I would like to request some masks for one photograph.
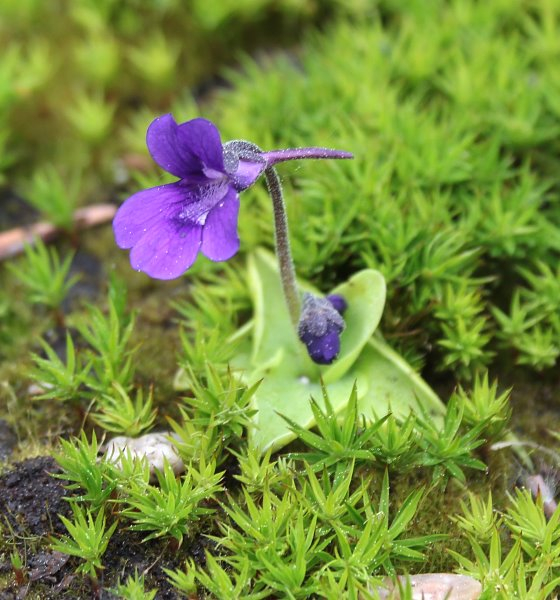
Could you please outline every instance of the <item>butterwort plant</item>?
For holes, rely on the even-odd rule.
[[[126,200],[115,216],[114,227],[117,245],[130,251],[131,266],[154,278],[169,279],[179,277],[189,269],[200,253],[215,261],[226,261],[238,252],[240,245],[237,229],[241,193],[264,176],[272,202],[276,258],[262,248],[248,256],[246,274],[253,315],[251,328],[243,327],[234,335],[238,347],[228,359],[243,386],[252,390],[250,420],[246,424],[250,441],[260,453],[281,448],[295,438],[294,426],[306,430],[314,426],[318,418],[308,398],[321,396],[322,385],[327,386],[334,413],[338,414],[347,406],[356,380],[360,382],[356,392],[360,413],[384,415],[397,405],[404,414],[422,402],[436,415],[442,415],[446,408],[439,398],[379,336],[374,336],[382,315],[387,287],[382,274],[372,269],[361,270],[334,288],[328,296],[301,293],[312,289],[303,282],[298,288],[290,246],[288,226],[282,190],[276,167],[281,162],[300,159],[350,159],[353,155],[342,151],[317,147],[264,151],[251,142],[238,140],[223,143],[216,126],[201,117],[178,125],[169,113],[154,120],[147,131],[147,146],[155,162],[178,179],[174,182],[140,191]],[[192,376],[182,367],[174,377],[175,390],[192,389]],[[311,358],[305,357],[302,342]]]
[[[203,118],[197,118],[178,125],[172,115],[168,114],[155,119],[147,130],[147,146],[155,162],[166,171],[177,177],[177,181],[137,192],[125,201],[116,214],[113,225],[117,246],[130,250],[130,260],[133,268],[157,279],[169,280],[179,277],[191,267],[200,252],[213,261],[226,261],[236,254],[240,246],[237,229],[240,204],[239,193],[251,186],[264,174],[273,205],[275,232],[275,245],[282,285],[292,323],[313,360],[320,364],[331,364],[340,350],[340,336],[345,324],[341,315],[346,303],[342,297],[333,301],[307,294],[302,304],[296,280],[289,240],[288,225],[281,185],[274,166],[285,161],[303,159],[348,159],[354,157],[348,152],[316,147],[263,151],[253,143],[239,140],[222,143],[219,131],[213,123]]]

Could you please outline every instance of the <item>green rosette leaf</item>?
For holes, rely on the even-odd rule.
[[[420,406],[436,419],[444,414],[445,407],[438,397],[405,360],[389,347],[376,330],[381,318],[385,301],[386,289],[384,278],[378,271],[367,269],[354,274],[349,280],[329,292],[343,296],[349,306],[343,315],[347,326],[341,336],[341,352],[332,365],[320,366],[311,361],[304,346],[299,340],[292,324],[283,294],[276,258],[270,252],[260,249],[248,257],[247,279],[253,302],[253,319],[242,327],[236,337],[244,340],[232,365],[245,385],[262,381],[253,397],[255,412],[251,434],[252,442],[262,451],[279,449],[296,437],[283,416],[304,428],[310,428],[316,425],[310,403],[311,396],[323,408],[322,382],[326,387],[334,412],[344,411],[356,383],[359,412],[371,420],[391,412],[403,417]],[[300,291],[322,295],[308,283],[299,281]],[[175,384],[180,386],[181,378],[179,374]]]

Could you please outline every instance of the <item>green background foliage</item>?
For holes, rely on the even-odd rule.
[[[552,407],[558,404],[557,364],[560,353],[560,3],[556,0],[308,0],[125,0],[3,0],[0,11],[0,229],[43,218],[66,230],[58,245],[40,246],[0,265],[0,409],[19,436],[15,459],[52,446],[61,430],[78,438],[58,444],[54,454],[71,486],[74,521],[55,545],[83,561],[75,566],[96,582],[112,535],[132,526],[146,533],[148,555],[163,538],[171,555],[181,546],[181,564],[165,572],[175,587],[190,595],[197,587],[217,597],[264,597],[272,592],[290,597],[365,597],[384,576],[405,571],[463,570],[501,597],[545,598],[560,578],[560,517],[543,518],[543,499],[507,492],[519,469],[515,462],[492,453],[488,445],[507,436],[516,388],[524,390],[513,414],[525,432],[541,419],[538,442],[559,445],[544,429],[559,429],[552,411],[538,416],[533,400],[547,382]],[[348,380],[348,409],[338,416],[318,397],[309,410],[318,426],[313,432],[292,425],[288,454],[262,456],[246,439],[263,389],[238,382],[234,357],[246,350],[240,332],[253,318],[247,261],[259,247],[273,247],[271,205],[261,182],[242,194],[240,220],[241,252],[226,265],[200,259],[180,282],[154,282],[130,269],[126,253],[117,249],[109,227],[77,235],[71,220],[74,208],[107,201],[119,203],[136,190],[171,180],[153,164],[145,147],[145,130],[155,116],[172,111],[178,122],[202,115],[215,121],[225,139],[248,139],[265,149],[315,145],[353,151],[355,160],[281,164],[297,275],[325,294],[362,269],[377,269],[386,279],[386,304],[379,328],[390,348],[403,356],[440,394],[449,410],[438,426],[427,413],[381,415],[373,428],[357,415],[356,394]],[[123,472],[95,458],[103,432],[136,434],[170,425],[189,475],[176,479],[169,468],[151,481],[145,464],[123,456]],[[120,582],[103,573],[124,598],[154,587],[149,575],[131,573]],[[1,524],[0,552],[14,556],[26,545]],[[205,566],[192,558],[191,542],[212,539]],[[100,273],[90,285],[91,270],[84,254]],[[197,486],[208,494],[188,500]]]

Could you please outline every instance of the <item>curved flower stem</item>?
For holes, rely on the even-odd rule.
[[[282,287],[292,323],[297,331],[300,313],[300,297],[297,285],[289,238],[287,217],[280,180],[275,169],[269,166],[265,169],[264,174],[273,205],[275,236],[275,248],[279,263]]]
[[[278,163],[291,160],[310,159],[349,159],[353,158],[353,154],[349,152],[332,149],[317,147],[310,147],[306,148],[295,148],[275,150],[262,153],[266,159],[268,167]]]

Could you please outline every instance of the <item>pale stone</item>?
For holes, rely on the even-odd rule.
[[[169,432],[160,432],[156,433],[150,433],[137,438],[133,438],[125,436],[118,436],[108,441],[105,447],[105,457],[116,465],[120,465],[120,455],[128,450],[133,457],[146,457],[149,467],[151,476],[158,470],[162,471],[166,460],[170,464],[175,474],[182,473],[185,469],[184,463],[179,456],[175,447],[169,438],[174,436]]]
[[[475,600],[480,597],[482,590],[482,586],[480,582],[468,576],[443,573],[412,575],[409,577],[411,585],[413,591],[412,596],[413,600]],[[388,583],[386,588],[378,588],[377,591],[380,599],[400,600],[400,596],[398,590],[393,587],[392,583]],[[406,584],[407,578],[403,576],[398,577],[404,587]]]
[[[37,383],[30,384],[27,389],[28,396],[35,396],[43,394],[50,390],[54,388],[54,385],[50,384],[46,382],[35,382]]]

